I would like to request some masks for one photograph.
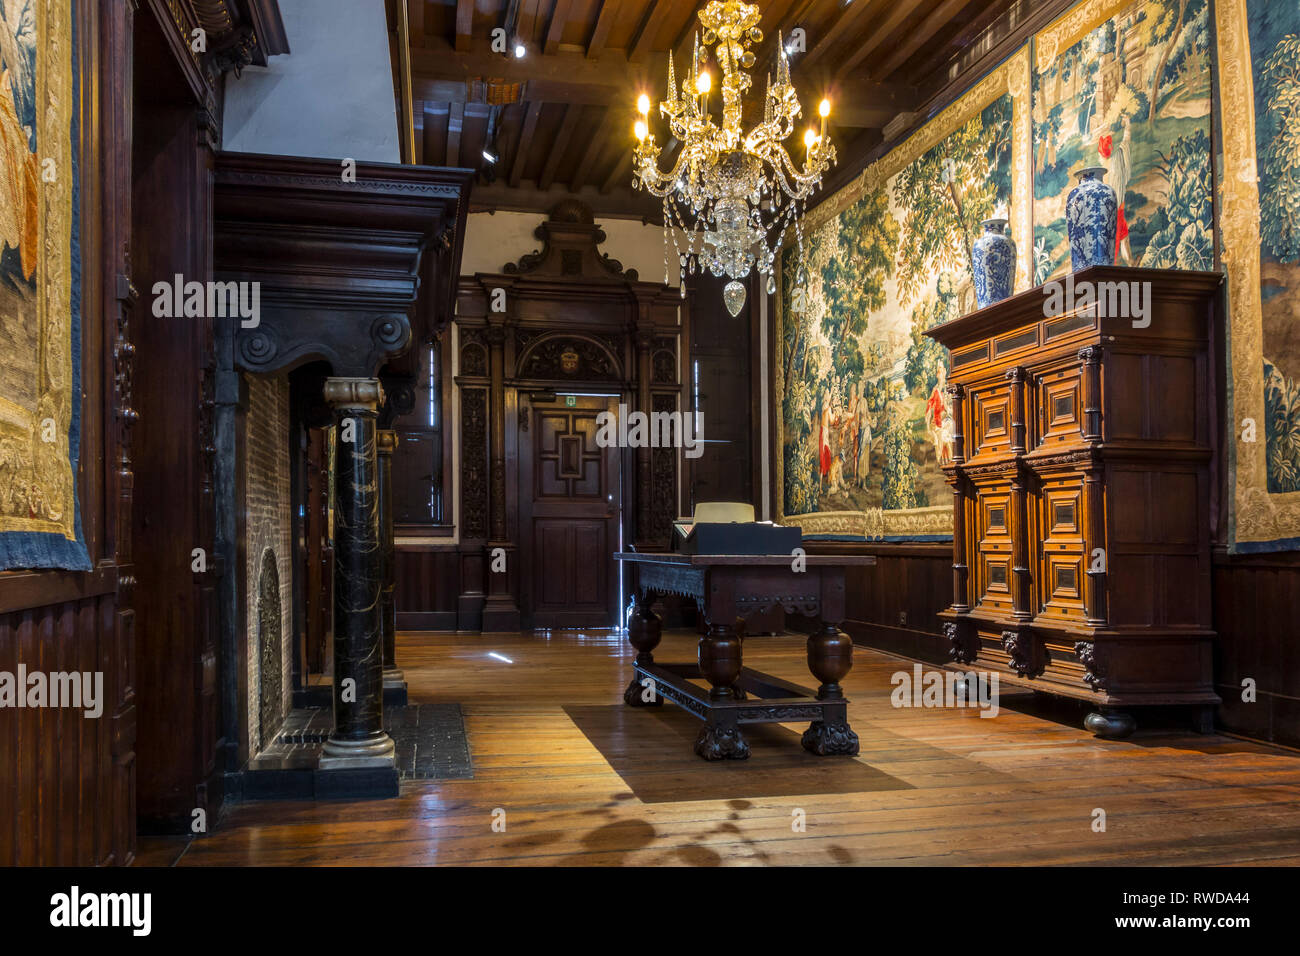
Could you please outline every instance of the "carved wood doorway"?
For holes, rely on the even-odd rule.
[[[521,617],[524,628],[601,628],[617,626],[619,601],[617,565],[611,556],[619,549],[622,500],[621,449],[597,445],[598,417],[605,410],[617,415],[620,398],[615,395],[559,395],[551,402],[532,404],[521,419],[519,484],[521,512]]]

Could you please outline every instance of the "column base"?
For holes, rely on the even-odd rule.
[[[384,671],[382,684],[384,707],[403,707],[408,705],[409,701],[407,683],[404,678],[404,673],[400,670],[394,669],[390,671]]]
[[[339,740],[332,737],[325,742],[322,749],[322,755],[317,765],[318,770],[342,770],[395,767],[395,743],[386,732],[381,731],[376,735],[359,741]]]
[[[521,628],[521,621],[520,612],[512,597],[508,596],[488,597],[483,607],[481,628],[482,632],[495,632],[512,633],[519,632]]]

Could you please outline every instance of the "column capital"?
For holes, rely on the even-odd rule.
[[[377,412],[379,404],[384,400],[383,388],[377,378],[330,377],[325,380],[323,394],[326,402],[336,409],[353,408]]]
[[[1103,359],[1104,351],[1102,347],[1098,345],[1088,345],[1079,349],[1078,354],[1078,358],[1080,362],[1086,365],[1099,365]]]
[[[377,432],[377,451],[379,455],[390,455],[395,451],[399,444],[399,438],[395,430],[389,429],[379,429]]]

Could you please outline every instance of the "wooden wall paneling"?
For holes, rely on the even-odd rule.
[[[947,648],[938,615],[948,604],[951,584],[951,546],[947,544],[900,544],[843,542],[813,539],[804,542],[809,554],[876,555],[877,565],[854,568],[846,579],[846,600],[847,618],[842,628],[858,643],[937,664],[946,662]],[[804,631],[811,625],[798,618],[787,616],[786,629]]]
[[[1284,552],[1273,554],[1241,555],[1215,554],[1213,575],[1214,625],[1219,636],[1215,650],[1215,686],[1223,702],[1219,710],[1219,721],[1226,730],[1291,746],[1300,746],[1300,652],[1297,648],[1297,616],[1300,605],[1300,553]],[[1254,681],[1254,702],[1243,700],[1243,680]]]
[[[456,321],[458,406],[460,454],[460,498],[455,517],[458,536],[457,627],[477,631],[489,576],[484,565],[487,546],[509,546],[514,556],[508,563],[507,591],[519,601],[520,581],[532,543],[519,512],[529,484],[520,475],[522,443],[530,440],[531,392],[542,390],[573,390],[619,394],[635,409],[672,398],[674,408],[682,402],[676,364],[681,350],[677,294],[661,284],[646,282],[597,250],[604,236],[586,207],[571,200],[559,205],[537,231],[545,249],[504,266],[502,273],[462,278]],[[655,524],[662,533],[644,539],[655,547],[666,546],[670,519],[677,512],[676,460],[666,469],[663,460],[629,450],[623,456],[623,502],[628,540]],[[449,609],[412,579],[411,569],[424,559],[410,554],[423,546],[403,545],[398,601],[403,623],[443,621]],[[586,356],[576,365],[586,371],[562,372],[557,345],[540,364],[520,361],[543,336],[574,344]],[[490,315],[488,301],[492,288],[507,288],[507,315]],[[674,358],[660,380],[652,381],[655,350],[670,349]],[[488,460],[490,448],[499,448],[503,474],[498,478]],[[492,394],[499,394],[500,414],[491,414]],[[498,590],[487,602],[503,604],[506,595]],[[601,367],[601,355],[615,359],[608,368]],[[409,526],[401,532],[412,538],[419,533]]]
[[[214,819],[222,796],[217,754],[222,727],[218,676],[220,576],[239,572],[221,566],[216,546],[215,468],[218,388],[212,318],[184,316],[161,319],[139,323],[135,341],[136,383],[133,402],[148,425],[133,435],[135,481],[140,487],[133,520],[137,578],[135,620],[140,646],[140,790],[138,797],[142,828],[189,833],[193,810],[202,807]],[[214,155],[219,137],[210,75],[178,37],[184,26],[173,11],[152,2],[134,23],[133,178],[133,270],[135,283],[153,295],[154,285],[180,275],[185,282],[212,279]],[[206,569],[196,573],[191,566],[195,547],[203,550]]]
[[[460,580],[460,551],[454,546],[399,545],[397,551],[397,576],[398,630],[458,630],[458,600]]]

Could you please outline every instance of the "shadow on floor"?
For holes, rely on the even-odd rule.
[[[818,757],[802,750],[799,734],[775,724],[748,725],[743,729],[751,751],[749,760],[706,762],[695,755],[692,748],[702,722],[675,707],[633,709],[621,704],[602,706],[565,706],[567,715],[642,802],[653,803],[730,799],[737,797],[779,797],[809,794],[852,793],[912,789],[911,785],[852,757]]]

